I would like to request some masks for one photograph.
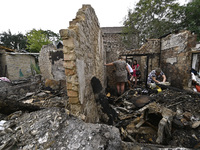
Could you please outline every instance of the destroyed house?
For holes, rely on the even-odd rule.
[[[64,78],[66,78],[63,65],[63,57],[64,59],[63,51],[63,47],[62,42],[53,42],[53,44],[45,45],[41,48],[41,52],[40,50],[38,61],[39,59],[39,65],[42,76],[43,74],[43,79],[48,79],[57,80],[67,80]]]
[[[182,89],[187,89],[189,80],[191,79],[191,75],[190,72],[192,68],[197,70],[198,71],[199,71],[199,67],[200,53],[198,46],[196,42],[196,35],[195,35],[188,31],[185,30],[169,34],[158,39],[148,39],[146,43],[140,48],[136,50],[128,50],[122,51],[119,55],[125,56],[127,60],[130,59],[137,59],[141,67],[142,76],[143,81],[146,82],[147,80],[148,73],[152,70],[158,67],[160,67],[166,75],[167,79],[171,84],[171,86],[176,87]]]
[[[60,33],[63,40],[64,66],[67,79],[67,88],[69,99],[69,103],[71,104],[72,110],[87,113],[89,118],[89,113],[93,108],[82,109],[88,103],[93,103],[94,95],[91,95],[92,89],[90,83],[94,77],[100,80],[103,88],[101,89],[109,88],[110,92],[116,91],[116,83],[114,71],[114,68],[110,67],[104,67],[104,63],[114,62],[120,55],[125,57],[129,61],[137,60],[141,67],[140,67],[142,75],[141,80],[142,82],[146,83],[148,74],[152,70],[158,67],[160,67],[166,75],[167,79],[171,84],[171,86],[182,89],[187,87],[191,75],[190,71],[192,67],[192,60],[194,55],[198,57],[196,62],[199,63],[199,49],[194,50],[196,43],[196,36],[190,32],[185,30],[169,34],[157,39],[148,39],[146,43],[142,45],[139,49],[127,50],[121,39],[122,27],[104,28],[100,28],[98,21],[94,14],[94,10],[87,5],[83,5],[77,14],[76,18],[71,21],[69,28],[60,30]],[[86,20],[90,20],[90,25]],[[93,113],[97,115],[97,112]],[[94,115],[90,117],[96,116]],[[98,117],[96,117],[97,121]],[[83,12],[85,13],[78,13]]]
[[[90,5],[83,5],[81,9],[77,13],[75,19],[72,20],[68,29],[61,29],[60,32],[63,42],[63,50],[57,48],[52,45],[43,46],[40,55],[41,74],[44,79],[61,80],[60,72],[66,78],[67,94],[61,89],[52,89],[41,86],[38,87],[32,86],[33,91],[28,93],[24,90],[15,90],[24,97],[13,95],[10,98],[5,95],[12,90],[2,90],[0,96],[5,94],[4,100],[0,101],[1,111],[10,116],[2,117],[6,120],[2,120],[0,126],[1,131],[0,142],[0,149],[97,149],[110,149],[114,150],[141,149],[183,149],[192,148],[196,149],[200,148],[199,140],[200,138],[200,115],[199,108],[200,94],[193,92],[170,87],[164,87],[162,92],[148,88],[142,85],[139,87],[126,90],[121,96],[117,97],[106,91],[106,87],[113,85],[115,80],[114,72],[108,72],[108,68],[103,67],[106,62],[115,61],[119,55],[124,56],[128,62],[137,59],[141,66],[141,71],[143,74],[141,80],[146,83],[146,76],[152,68],[161,67],[173,84],[177,86],[183,77],[178,75],[181,73],[187,73],[188,70],[182,71],[184,67],[199,69],[199,47],[195,40],[195,36],[188,31],[182,31],[170,34],[157,39],[149,39],[140,49],[128,50],[116,41],[120,41],[121,30],[109,31],[102,31],[94,10]],[[35,80],[35,85],[39,85],[43,83],[39,80]],[[177,82],[173,81],[172,75],[177,76]],[[56,67],[58,72],[55,75]],[[178,70],[177,74],[174,69]],[[16,104],[14,108],[12,104]]]
[[[36,56],[40,54],[36,53],[23,53],[15,52],[14,50],[6,48],[1,46],[0,49],[0,70],[1,68],[0,75],[2,77],[6,77],[10,79],[11,80],[18,80],[22,78],[26,78],[33,75],[34,71],[32,67],[36,65]]]
[[[190,72],[192,68],[199,72],[199,62],[200,58],[199,53],[199,44],[196,43],[196,35],[184,30],[168,34],[163,36],[158,39],[147,39],[147,42],[143,44],[140,48],[128,49],[126,47],[123,43],[122,36],[123,31],[122,27],[105,27],[100,29],[102,29],[104,45],[104,49],[106,52],[106,62],[108,63],[117,60],[118,56],[120,55],[125,57],[128,63],[132,64],[133,60],[137,60],[140,66],[141,76],[140,81],[146,83],[148,75],[150,71],[160,67],[166,75],[167,81],[171,83],[172,86],[182,89],[187,89],[191,78]],[[116,83],[115,77],[113,77],[114,68],[109,67],[107,70],[107,82],[109,87],[111,91],[116,91],[115,87]],[[137,42],[137,35],[135,38],[135,42]]]

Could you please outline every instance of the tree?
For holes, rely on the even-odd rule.
[[[34,29],[32,30],[26,34],[27,38],[27,47],[30,52],[39,52],[41,49],[43,45],[47,45],[51,43],[51,42],[48,37],[46,33],[42,30],[41,29],[39,30]]]
[[[30,52],[39,52],[44,44],[45,45],[52,43],[53,41],[57,41],[60,40],[60,36],[52,31],[50,30],[45,30],[39,29],[41,30],[32,29],[31,31],[26,34],[27,38],[27,47]]]
[[[137,32],[138,36],[139,45],[141,45],[149,38],[158,38],[163,35],[172,32],[172,31],[180,29],[180,24],[182,21],[183,17],[180,17],[184,9],[177,3],[174,2],[177,0],[140,0],[136,5],[135,9],[131,12],[131,9],[128,13],[128,17],[124,22],[124,32],[131,33],[133,34]]]
[[[13,49],[21,50],[22,49],[26,49],[26,36],[24,36],[24,35],[20,33],[16,34],[13,35],[9,29],[8,32],[4,32],[0,34],[0,42],[3,46]]]
[[[56,41],[61,40],[60,35],[53,32],[54,31],[49,30],[45,30],[43,31],[46,36],[47,34],[47,38],[51,41]]]
[[[190,31],[195,33],[196,35],[197,33],[197,37],[199,41],[200,39],[200,16],[199,18],[200,12],[200,1],[198,0],[193,0],[192,2],[188,3],[186,7],[185,8],[185,17],[183,23],[182,21],[182,26],[186,28],[187,30],[191,30]]]

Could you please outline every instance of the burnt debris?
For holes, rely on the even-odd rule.
[[[129,89],[122,95],[118,97],[114,96],[109,93],[104,93],[102,85],[98,78],[93,77],[91,83],[97,104],[98,113],[101,114],[100,122],[96,124],[83,123],[84,116],[76,117],[71,114],[68,104],[68,98],[66,92],[62,88],[54,89],[44,86],[42,82],[39,88],[34,91],[26,92],[20,95],[11,95],[0,100],[0,108],[1,116],[0,127],[1,140],[0,149],[30,149],[37,148],[42,149],[49,148],[64,147],[67,149],[78,149],[87,148],[96,149],[100,148],[107,149],[130,149],[134,147],[143,148],[174,148],[181,147],[195,149],[199,149],[200,131],[200,103],[199,94],[194,92],[188,92],[184,90],[177,90],[168,86],[163,87],[161,92],[147,88],[141,84],[137,88]],[[28,84],[27,83],[14,84],[11,89],[16,86],[20,89],[24,87],[23,84]]]

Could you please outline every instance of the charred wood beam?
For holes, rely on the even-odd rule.
[[[183,100],[181,101],[176,103],[166,106],[167,108],[177,105],[186,101],[188,100]]]
[[[142,126],[145,122],[145,120],[143,119],[139,120],[141,121],[134,127],[137,129]]]
[[[29,104],[25,104],[21,102],[14,100],[0,100],[0,113],[8,115],[12,113],[20,110],[22,111],[26,111],[30,112],[40,110],[42,109],[38,106],[36,106]]]
[[[122,134],[123,138],[127,138],[131,140],[131,141],[135,143],[137,141],[130,135],[129,135],[127,131],[122,128],[121,129],[121,136]]]
[[[124,120],[129,119],[134,117],[134,118],[138,117],[134,114],[127,114],[123,116],[119,116],[120,121],[121,120]]]
[[[120,96],[116,99],[113,101],[115,102],[119,101],[121,98],[128,94],[131,90],[129,90],[127,91]]]
[[[130,111],[122,107],[116,107],[115,109],[122,112],[123,113],[129,113]]]
[[[179,92],[183,92],[183,93],[192,95],[197,96],[200,98],[200,93],[198,93],[196,92],[183,89],[181,89],[174,87],[166,85],[160,84],[156,84],[160,87],[162,88],[160,89],[168,89],[173,90]]]

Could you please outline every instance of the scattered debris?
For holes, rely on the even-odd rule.
[[[146,88],[141,85],[134,89],[127,90],[124,94],[119,97],[112,96],[111,94],[104,95],[102,87],[96,79],[93,79],[93,89],[98,107],[97,105],[98,112],[102,114],[100,119],[101,123],[107,124],[113,126],[108,126],[100,124],[88,124],[83,122],[85,119],[85,115],[81,114],[77,117],[72,116],[68,107],[68,100],[67,93],[63,90],[59,88],[53,89],[49,87],[42,86],[38,89],[34,91],[25,93],[24,96],[17,99],[6,99],[0,100],[0,112],[4,115],[1,115],[0,128],[1,140],[0,149],[16,148],[19,149],[45,149],[58,147],[62,147],[68,149],[77,149],[88,148],[97,149],[101,147],[110,147],[110,149],[131,149],[134,147],[143,148],[147,147],[152,148],[175,148],[179,147],[192,148],[199,148],[200,132],[200,115],[199,106],[200,99],[198,94],[193,92],[187,92],[183,90],[175,90],[163,85],[161,93],[156,90]],[[63,138],[64,136],[65,142],[62,142]],[[108,143],[104,141],[111,141]],[[89,140],[91,142],[85,142]],[[128,144],[130,142],[133,144]]]
[[[11,82],[7,77],[0,77],[0,81]]]

